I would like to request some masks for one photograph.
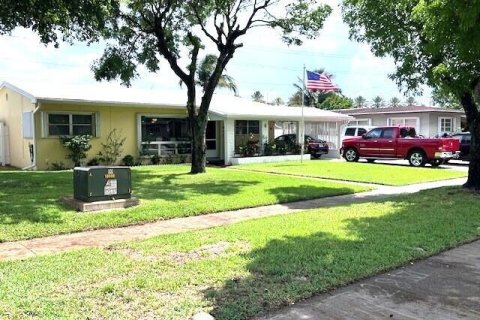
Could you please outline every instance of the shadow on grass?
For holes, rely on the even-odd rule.
[[[62,223],[63,219],[60,216],[60,212],[65,210],[59,199],[65,196],[71,195],[73,192],[72,171],[52,172],[13,172],[0,172],[0,224],[15,224],[27,221],[37,223]]]
[[[218,195],[227,196],[236,194],[243,188],[261,183],[258,181],[253,181],[209,179],[195,181],[196,176],[193,176],[187,173],[169,174],[161,174],[153,175],[144,172],[135,174],[134,193],[142,199],[152,200],[157,199],[161,199],[169,201],[177,201],[184,200],[201,195],[218,194]]]
[[[246,319],[279,308],[358,279],[378,273],[403,264],[409,261],[430,255],[455,245],[460,241],[479,237],[476,227],[480,222],[480,215],[474,213],[469,209],[454,213],[446,210],[440,213],[434,209],[423,199],[417,196],[413,202],[404,198],[395,204],[395,209],[383,216],[351,218],[339,225],[340,232],[333,234],[322,232],[312,233],[307,236],[289,236],[288,228],[299,227],[286,224],[280,228],[275,239],[269,241],[265,246],[243,255],[249,262],[247,268],[250,274],[245,277],[227,280],[219,287],[210,287],[202,292],[213,307],[212,313],[216,319]],[[312,216],[312,224],[321,224],[322,216]],[[271,229],[280,227],[274,221],[270,221]],[[435,202],[435,194],[426,193]],[[470,201],[468,205],[474,207],[474,203]]]

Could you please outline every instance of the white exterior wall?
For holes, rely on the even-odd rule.
[[[234,156],[235,148],[235,121],[231,119],[225,119],[224,122],[224,160],[226,165],[231,164],[231,160]]]
[[[269,127],[268,120],[262,120],[264,121],[260,121],[259,126],[260,124],[260,135],[259,139],[260,145],[260,151],[263,152],[263,145],[269,142]]]

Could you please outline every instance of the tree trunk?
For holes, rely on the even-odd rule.
[[[477,190],[480,190],[480,120],[477,115],[476,119],[471,119],[469,128],[471,135],[471,140],[470,153],[471,157],[469,165],[468,179],[464,186],[466,188]]]
[[[469,189],[480,190],[480,114],[478,110],[472,93],[465,93],[461,98],[461,103],[465,111],[467,119],[467,123],[469,130],[471,134],[470,159],[469,169],[467,182],[462,186]]]
[[[191,174],[206,173],[206,142],[205,138],[206,134],[206,125],[208,120],[205,118],[196,116],[194,121],[190,121],[190,125],[192,137],[192,155]]]

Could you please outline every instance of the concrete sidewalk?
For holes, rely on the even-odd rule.
[[[312,298],[258,319],[265,320],[289,320],[306,319],[310,320],[339,319],[465,319],[480,319],[480,241],[474,242],[384,274],[379,275]]]
[[[371,191],[348,195],[266,206],[191,217],[173,219],[120,228],[105,229],[75,233],[21,241],[0,243],[0,260],[22,259],[38,255],[57,253],[74,249],[90,247],[103,247],[118,242],[143,239],[159,235],[177,233],[193,230],[203,229],[235,223],[246,220],[297,212],[304,210],[325,207],[383,199],[393,195],[412,193],[427,189],[448,186],[460,185],[465,182],[465,178],[456,179],[398,187],[380,186],[376,189]]]

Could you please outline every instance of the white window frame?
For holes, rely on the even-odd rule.
[[[371,126],[372,124],[372,119],[370,118],[360,118],[353,120],[348,123],[348,126]],[[363,122],[366,121],[369,123],[367,124],[361,124],[358,122]]]
[[[454,117],[439,117],[438,120],[438,134],[442,134],[446,132],[448,133],[452,133],[455,132],[456,122]],[[450,120],[451,122],[451,131],[442,130],[442,120]]]
[[[392,120],[402,120],[402,126],[406,126],[406,120],[412,120],[412,119],[416,121],[416,132],[420,132],[420,118],[418,117],[390,117],[392,118],[388,118],[387,123],[388,126],[392,126]]]
[[[66,136],[73,136],[73,115],[91,115],[93,118],[93,122],[92,126],[94,131],[92,135],[94,137],[100,137],[100,114],[97,112],[80,112],[74,111],[76,112],[68,111],[50,111],[46,112],[43,112],[41,117],[42,121],[42,138],[57,138],[61,135],[49,135],[49,115],[69,115],[69,135]]]

